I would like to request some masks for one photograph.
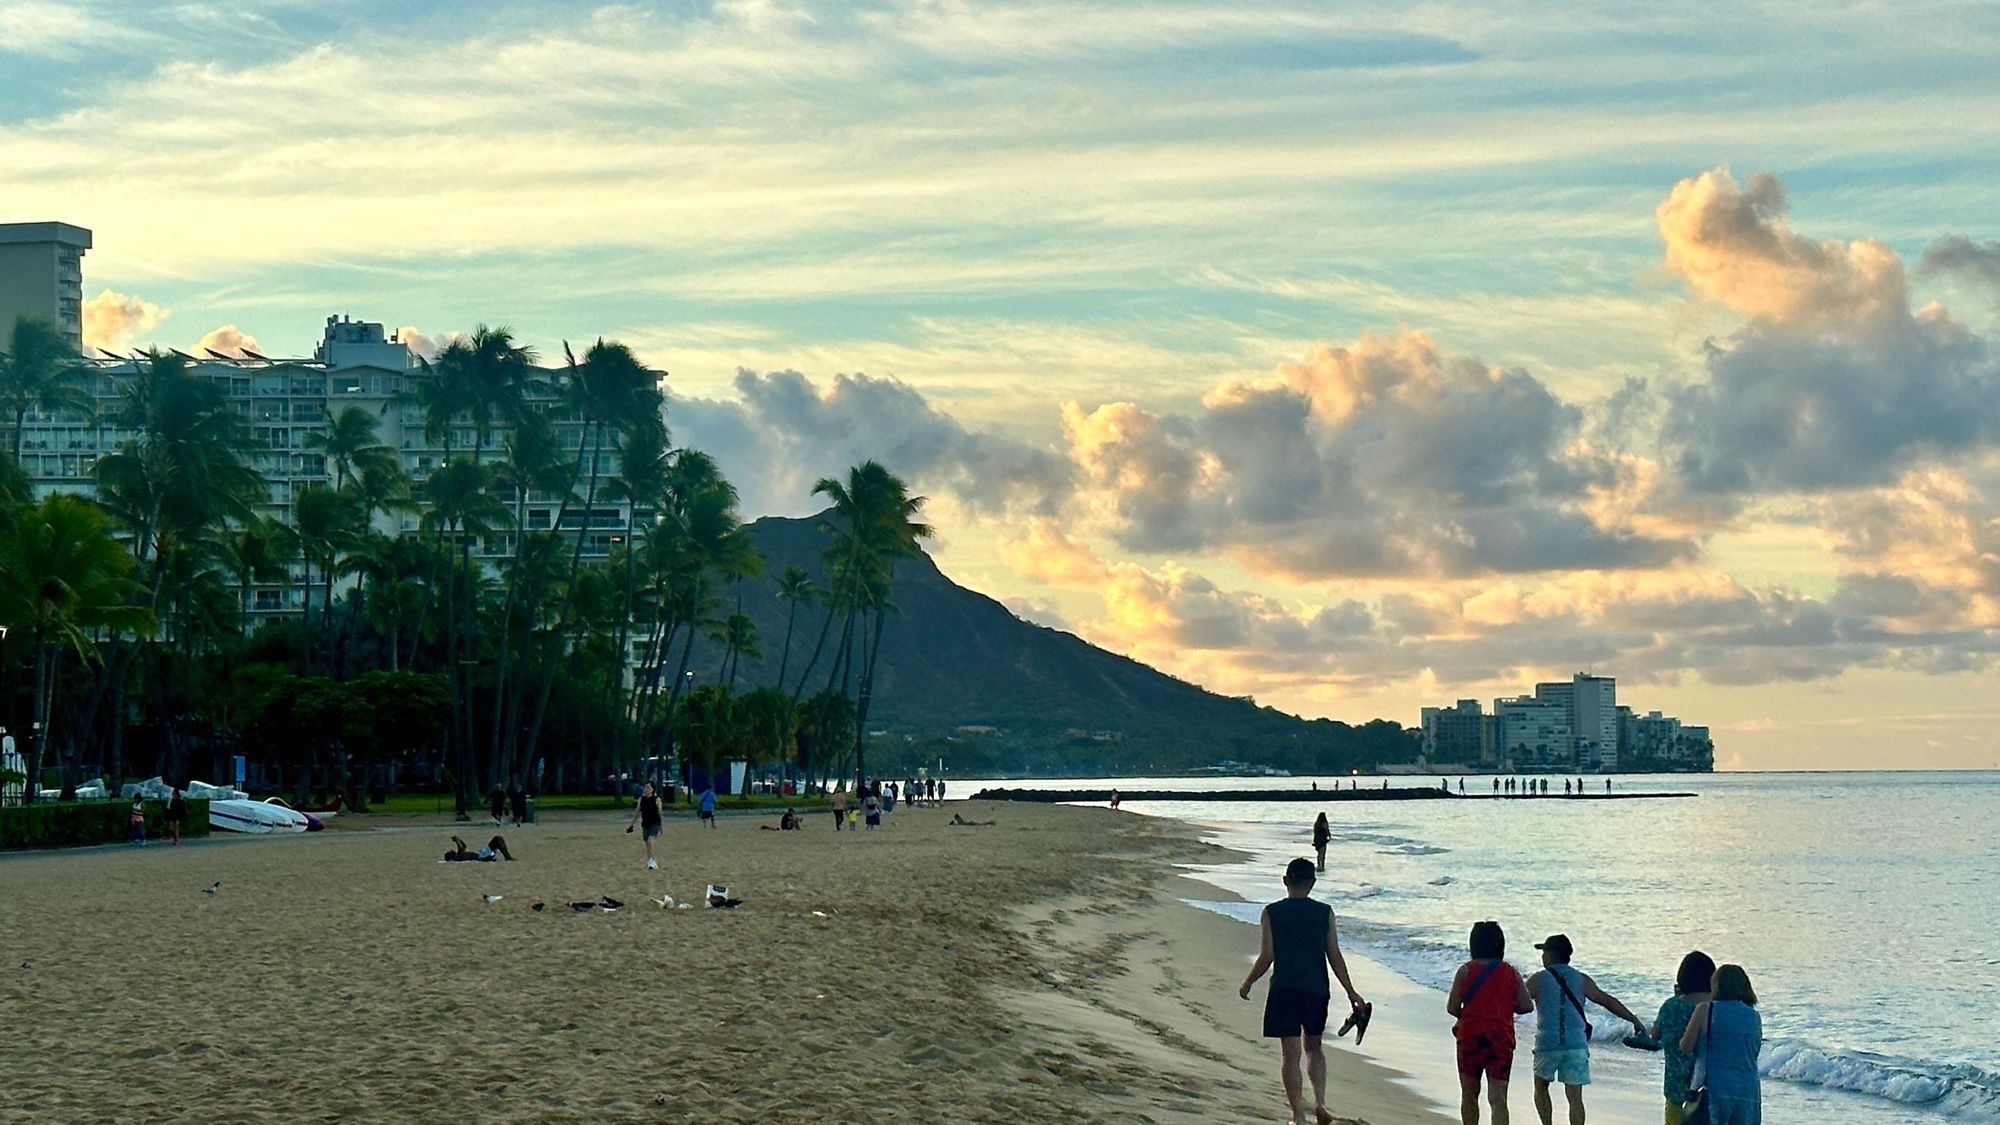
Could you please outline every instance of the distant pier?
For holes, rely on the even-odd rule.
[[[1594,801],[1694,798],[1696,793],[1649,791],[1569,794],[1563,793],[1456,792],[1439,787],[1376,788],[1308,790],[1288,789],[1225,791],[1116,790],[1120,801],[1216,802],[1221,801],[1278,802],[1299,803],[1440,800],[1469,801],[1529,801],[1533,800]],[[992,788],[974,793],[973,800],[1015,801],[1037,803],[1107,803],[1114,790],[1063,790]]]

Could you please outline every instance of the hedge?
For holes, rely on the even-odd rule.
[[[130,842],[129,800],[104,800],[100,801],[48,802],[0,808],[0,849],[68,847]],[[210,830],[207,799],[184,798],[188,816],[182,828],[183,837],[206,835]],[[149,841],[168,839],[164,801],[146,800],[145,807],[147,836]]]

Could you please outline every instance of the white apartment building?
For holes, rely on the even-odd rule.
[[[1495,699],[1494,714],[1499,730],[1499,752],[1505,767],[1521,769],[1557,766],[1568,769],[1574,753],[1569,707],[1566,702],[1527,696]]]
[[[397,451],[421,498],[421,482],[446,461],[444,444],[425,438],[423,408],[394,398],[427,376],[406,344],[385,333],[382,324],[329,316],[321,342],[309,358],[274,359],[260,356],[189,358],[189,372],[219,382],[230,405],[245,417],[257,445],[248,459],[270,482],[266,514],[290,523],[292,501],[306,484],[333,485],[333,473],[324,456],[306,449],[305,439],[346,406],[359,406],[379,418],[378,440]],[[60,491],[93,494],[95,461],[134,436],[112,424],[128,387],[143,367],[143,360],[104,358],[87,361],[98,410],[95,418],[30,410],[23,429],[22,466],[40,495]],[[587,515],[578,496],[564,512],[559,532],[584,535],[584,558],[604,558],[630,527],[628,506],[600,499]],[[297,581],[288,586],[253,587],[253,613],[297,613],[308,594]],[[531,491],[525,499],[525,527],[530,530],[552,530],[563,498]],[[574,452],[583,442],[583,424],[564,415],[552,394],[543,393],[538,406],[551,413],[560,447]],[[473,544],[473,555],[493,563],[512,554],[515,532],[504,529]],[[472,455],[479,444],[470,418],[460,418],[451,435],[452,456]],[[415,534],[422,515],[413,513],[377,521],[380,531]],[[479,454],[487,463],[503,458],[505,428],[494,430]],[[598,463],[601,477],[618,471],[616,452],[607,449]]]

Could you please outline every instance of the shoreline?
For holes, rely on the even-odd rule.
[[[9,940],[0,1001],[16,1017],[0,1051],[12,1093],[0,1121],[109,1119],[255,1121],[281,1115],[357,1120],[884,1121],[1285,1121],[1274,1046],[1256,1037],[1262,1006],[1234,995],[1255,944],[1240,925],[1182,900],[1212,893],[1181,868],[1225,854],[1179,824],[1099,810],[953,802],[944,809],[898,810],[886,831],[833,833],[822,814],[802,833],[762,832],[757,818],[731,818],[714,829],[672,820],[657,842],[663,870],[646,872],[622,814],[572,813],[504,832],[519,862],[445,865],[436,859],[464,824],[390,823],[211,847],[157,845],[17,854],[0,912]],[[1388,1071],[1336,1043],[1329,1052],[1330,1106],[1346,1120],[1378,1125],[1445,1123]],[[742,909],[661,909],[652,898],[696,899],[708,882],[728,883]],[[565,903],[604,895],[623,901],[623,910],[572,912]],[[996,827],[950,828],[954,811]]]

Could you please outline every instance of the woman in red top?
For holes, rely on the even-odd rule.
[[[1527,989],[1518,972],[1504,960],[1505,936],[1497,921],[1481,921],[1474,924],[1469,939],[1470,960],[1457,971],[1447,999],[1446,1011],[1456,1018],[1457,1063],[1461,1084],[1461,1118],[1464,1125],[1477,1125],[1480,1119],[1479,1097],[1481,1076],[1485,1076],[1494,1125],[1509,1125],[1507,1092],[1515,1046],[1514,1016],[1534,1010]]]

